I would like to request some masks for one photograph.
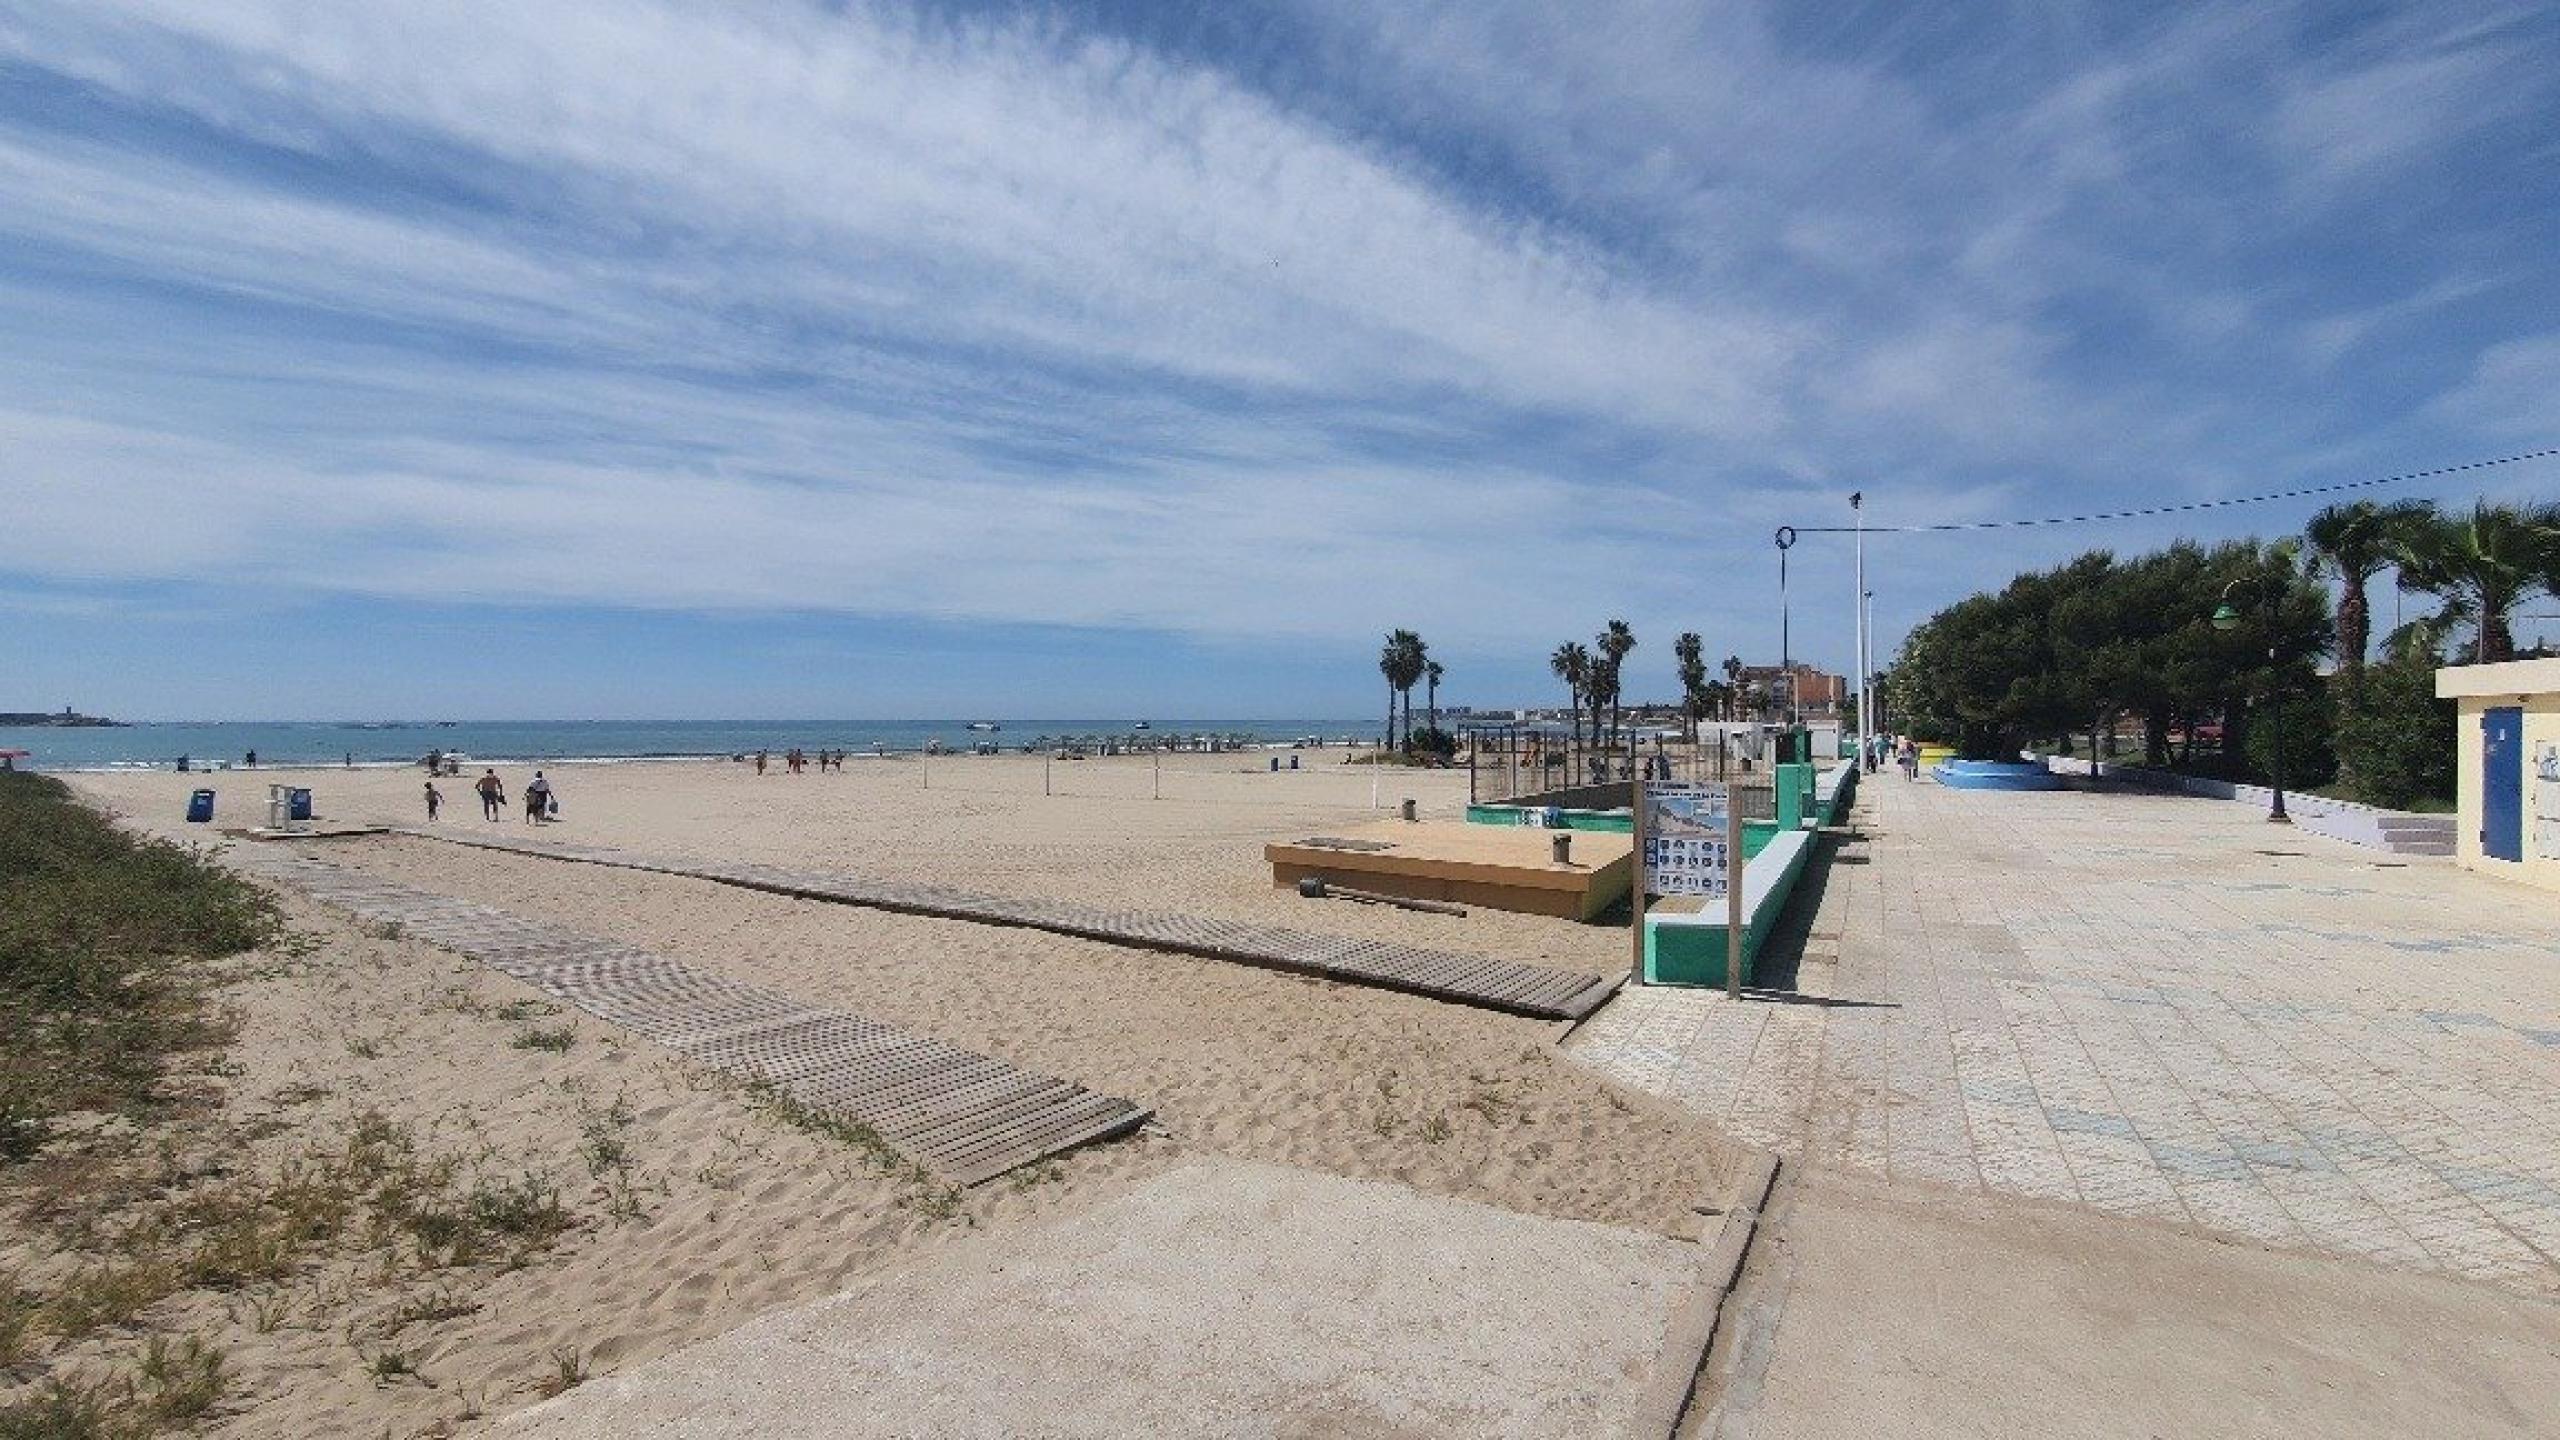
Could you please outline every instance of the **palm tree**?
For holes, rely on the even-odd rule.
[[[1697,632],[1683,632],[1676,638],[1674,647],[1683,694],[1688,741],[1694,743],[1696,739],[1696,724],[1702,717],[1706,695],[1707,673],[1703,659],[1703,639]]]
[[[1386,724],[1381,749],[1391,751],[1394,747],[1398,690],[1397,681],[1401,663],[1397,635],[1403,632],[1390,632],[1379,654],[1378,667],[1388,686],[1388,702]]]
[[[2406,501],[2387,504],[2361,500],[2324,508],[2312,517],[2305,530],[2317,570],[2335,576],[2342,586],[2336,614],[2338,672],[2347,705],[2354,706],[2361,692],[2365,658],[2370,647],[2371,616],[2365,586],[2375,574],[2392,564],[2404,538],[2420,527],[2433,525],[2439,518],[2430,502]]]
[[[1739,718],[1735,708],[1742,694],[1742,675],[1744,667],[1738,656],[1729,654],[1722,662],[1720,668],[1725,677],[1727,704],[1725,718],[1729,721]]]
[[[2474,664],[2512,659],[2514,646],[2509,618],[2515,606],[2538,588],[2549,588],[2560,552],[2560,504],[2546,503],[2517,508],[2480,501],[2468,516],[2446,516],[2412,526],[2399,540],[2397,559],[2406,582],[2444,600],[2439,620],[2448,623],[2469,620],[2475,627]]]
[[[1408,629],[1399,629],[1390,633],[1381,663],[1395,692],[1402,694],[1404,747],[1410,749],[1412,734],[1410,708],[1410,689],[1423,678],[1428,661],[1426,644],[1417,633]],[[1391,695],[1390,723],[1392,741],[1393,699]]]
[[[1627,622],[1613,618],[1594,640],[1601,661],[1595,673],[1594,702],[1594,742],[1599,744],[1598,723],[1598,707],[1604,694],[1609,708],[1609,734],[1613,744],[1619,730],[1622,664],[1625,657],[1638,644]]]
[[[1427,689],[1428,721],[1428,731],[1436,741],[1439,729],[1437,713],[1436,690],[1445,673],[1441,664],[1435,660],[1426,660],[1424,673]]]
[[[1568,685],[1572,712],[1572,736],[1577,744],[1581,736],[1582,704],[1591,675],[1591,655],[1579,641],[1568,641],[1558,646],[1550,657],[1550,667],[1555,676]]]

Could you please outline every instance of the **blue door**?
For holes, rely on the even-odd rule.
[[[2482,848],[2487,857],[2510,861],[2522,860],[2522,804],[2523,800],[2522,713],[2521,707],[2498,707],[2485,710],[2481,724],[2482,756]]]

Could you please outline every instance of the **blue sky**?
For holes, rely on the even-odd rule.
[[[1829,6],[1650,4],[891,5],[20,3],[0,4],[0,707],[71,704],[130,716],[1368,713],[1379,633],[1404,624],[1432,638],[1456,702],[1552,698],[1544,653],[1620,614],[1639,631],[1630,689],[1667,695],[1676,630],[1759,660],[1777,649],[1773,527],[1841,522],[1853,488],[1879,523],[1978,518],[2258,493],[2542,447],[2560,430],[2560,12],[2537,5]],[[2129,525],[1871,543],[1883,649],[1940,604],[2081,548],[2297,528],[2299,502]],[[1847,545],[1809,536],[1793,562],[1797,653],[1839,669],[1850,657]],[[2496,471],[2445,496],[2560,494],[2560,467]]]

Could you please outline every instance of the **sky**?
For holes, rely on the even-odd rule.
[[[1878,525],[2074,513],[2356,481],[2560,443],[2560,13],[2549,5],[1436,3],[1043,4],[315,3],[0,2],[0,709],[72,706],[131,718],[881,716],[957,714],[1367,715],[1385,630],[1426,635],[1455,704],[1558,703],[1545,655],[1621,616],[1637,630],[1629,694],[1670,697],[1676,632],[1761,663],[1780,649],[1775,527],[1847,524],[1852,490]],[[2311,500],[2099,526],[1870,539],[1880,655],[1939,606],[2085,548],[2297,530]],[[1809,533],[1789,557],[1792,653],[1837,671],[1853,664],[1851,542]],[[2541,462],[2377,494],[2560,496],[2560,464]]]

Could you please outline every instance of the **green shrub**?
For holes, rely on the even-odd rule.
[[[1408,756],[1433,757],[1444,761],[1453,759],[1459,749],[1456,735],[1444,728],[1426,727],[1411,733],[1404,747]]]
[[[2436,699],[2432,657],[2416,656],[2367,667],[2360,705],[2339,720],[2338,751],[2345,774],[2367,802],[2387,808],[2404,808],[2430,801],[2449,802],[2454,796],[2456,767],[2456,708],[2452,701]]]
[[[2245,742],[2251,777],[2259,783],[2272,783],[2277,777],[2277,739],[2281,736],[2283,748],[2281,778],[2289,789],[2304,790],[2327,784],[2336,777],[2338,763],[2332,744],[2331,709],[2324,692],[2315,690],[2286,697],[2277,707],[2261,707],[2251,714]]]
[[[202,963],[255,948],[278,934],[272,899],[247,882],[171,844],[130,835],[75,801],[66,787],[49,777],[0,771],[0,1030],[11,1042],[0,1048],[0,1163],[26,1160],[44,1146],[52,1117],[78,1108],[138,1113],[154,1105],[171,1056],[223,1044],[229,1029],[207,1003]]]

